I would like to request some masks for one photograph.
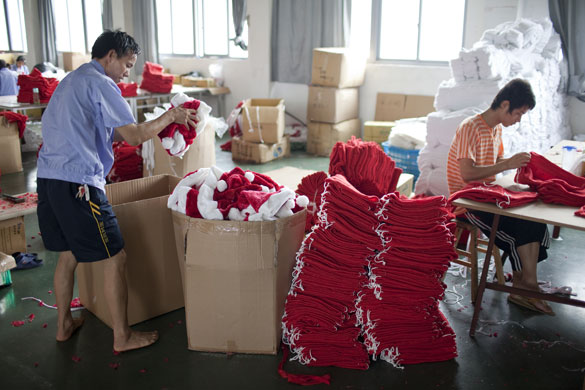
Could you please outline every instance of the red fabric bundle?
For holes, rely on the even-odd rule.
[[[188,127],[182,124],[172,123],[158,133],[158,136],[161,141],[166,137],[173,138],[176,131],[180,132],[184,139],[186,145],[191,145],[196,137],[197,135],[196,129],[190,126]],[[195,99],[190,101],[185,102],[182,106],[185,108],[197,110],[201,103],[199,100]],[[170,151],[171,150],[167,150],[168,155],[172,155]],[[195,121],[195,125],[199,122]]]
[[[38,88],[40,101],[42,103],[48,103],[53,93],[59,82],[56,78],[47,78],[43,77],[41,72],[35,67],[32,72],[28,75],[19,74],[17,83],[20,87],[17,101],[23,103],[33,103],[33,88]]]
[[[528,164],[517,171],[515,178],[515,182],[529,185],[533,190],[537,191],[541,200],[546,203],[561,204],[571,206],[581,207],[585,205],[585,178],[577,176],[563,169],[537,153],[531,152],[531,158]]]
[[[170,74],[163,74],[163,66],[161,65],[149,62],[145,62],[143,70],[142,79],[140,86],[140,88],[151,92],[158,93],[169,93],[172,89],[174,78],[174,76]]]
[[[346,177],[351,184],[363,193],[373,195],[380,197],[396,190],[396,186],[401,173],[402,169],[395,167],[395,162],[381,150],[380,146],[374,142],[365,142],[352,136],[352,138],[346,143],[337,142],[330,155],[329,175],[333,176],[337,174],[341,174]]]
[[[117,85],[121,91],[121,95],[124,97],[130,97],[137,96],[137,92],[138,86],[136,82],[128,83],[121,82],[117,84]]]
[[[304,177],[299,184],[296,190],[296,194],[304,195],[309,198],[309,204],[307,207],[307,217],[305,229],[306,232],[310,231],[312,226],[317,223],[317,210],[319,209],[321,197],[324,187],[324,182],[328,175],[324,171],[319,171]]]
[[[132,146],[124,141],[113,143],[114,161],[112,168],[107,177],[109,182],[119,182],[141,178],[143,177],[143,161],[141,155],[141,145],[137,146]]]
[[[452,203],[455,199],[463,198],[486,203],[494,203],[500,208],[506,208],[515,207],[534,202],[538,199],[539,194],[535,192],[525,191],[511,191],[506,189],[499,185],[484,183],[469,183],[466,187],[452,194],[449,198],[449,203]]]
[[[28,116],[16,113],[9,111],[2,111],[1,113],[0,111],[0,116],[4,116],[9,123],[16,122],[19,132],[19,138],[23,138],[24,132],[26,128],[26,121],[28,120]]]

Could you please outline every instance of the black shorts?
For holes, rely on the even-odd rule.
[[[61,252],[70,250],[78,262],[92,262],[102,260],[113,256],[124,248],[124,242],[116,218],[104,192],[92,186],[86,186],[89,190],[89,200],[84,196],[79,197],[79,190],[85,186],[78,184],[59,180],[38,178],[37,182],[38,200],[37,212],[42,239],[46,248],[51,251]]]
[[[499,248],[509,255],[513,271],[520,271],[522,266],[517,249],[520,246],[534,242],[540,243],[539,256],[538,260],[539,262],[547,258],[547,250],[550,245],[550,238],[547,226],[546,224],[520,219],[505,216],[501,216],[496,234],[495,243]],[[475,210],[466,212],[465,216],[469,222],[481,229],[484,234],[489,237],[493,221],[494,214]]]

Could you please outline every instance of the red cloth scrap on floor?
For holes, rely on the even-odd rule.
[[[143,160],[141,156],[141,145],[137,146],[133,146],[124,141],[113,143],[114,161],[112,168],[107,177],[109,182],[119,182],[141,178],[143,177]]]
[[[579,177],[551,162],[543,156],[531,151],[531,158],[528,164],[517,171],[515,178],[516,183],[529,185],[533,190],[537,191],[541,200],[546,203],[560,204],[570,206],[580,207],[585,206],[585,177]]]
[[[452,194],[449,198],[449,202],[450,204],[457,199],[463,198],[480,202],[496,204],[499,208],[508,208],[515,207],[534,202],[538,199],[539,195],[537,192],[527,191],[510,191],[499,185],[487,183],[476,182],[474,183],[470,183],[462,189]]]
[[[23,103],[33,103],[33,88],[38,88],[39,92],[40,103],[48,103],[53,93],[59,82],[56,78],[47,78],[43,77],[41,72],[37,69],[35,67],[29,75],[19,75],[17,84],[20,86],[17,101]]]
[[[163,71],[164,70],[163,66],[158,64],[152,63],[147,61],[144,65],[142,77],[142,81],[139,88],[152,92],[157,93],[169,93],[172,89],[174,79],[174,75],[170,74],[164,74]]]
[[[9,111],[2,111],[1,113],[0,111],[0,116],[4,116],[9,123],[11,123],[16,122],[19,132],[19,138],[23,138],[24,132],[26,128],[26,121],[28,120],[28,116],[13,112]]]
[[[137,94],[138,84],[134,82],[130,83],[121,82],[117,84],[117,85],[121,91],[121,95],[124,97],[132,97],[137,96]]]

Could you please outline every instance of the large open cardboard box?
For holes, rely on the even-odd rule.
[[[19,133],[16,122],[9,123],[5,117],[0,117],[0,174],[8,174],[23,171]]]
[[[289,136],[284,136],[279,142],[272,144],[248,142],[239,137],[232,138],[231,150],[232,154],[232,159],[239,162],[264,163],[280,158],[285,157],[290,155],[290,143]]]
[[[235,352],[265,354],[277,354],[281,337],[281,322],[285,300],[289,290],[296,253],[304,236],[306,214],[304,210],[295,215],[274,221],[252,222],[228,221],[216,221],[192,218],[177,212],[172,212],[178,257],[184,273],[185,301],[188,341],[188,348],[192,350],[215,352]]]
[[[334,145],[339,141],[346,142],[353,136],[360,137],[361,123],[359,119],[352,119],[335,124],[315,122],[310,122],[308,126],[307,147],[307,153],[319,156],[329,156]]]
[[[107,185],[106,193],[116,215],[125,241],[125,250],[127,254],[128,316],[129,324],[132,325],[177,309],[184,306],[182,283],[179,266],[176,260],[176,248],[170,211],[167,207],[167,199],[180,179],[169,175],[161,175]],[[103,272],[104,262],[78,263],[77,272],[79,293],[82,304],[111,328],[112,324],[110,313],[104,297],[104,276]]]
[[[246,99],[243,105],[241,113],[242,117],[242,140],[249,142],[258,142],[272,144],[278,143],[282,140],[284,133],[284,121],[285,108],[283,99]]]
[[[346,88],[342,89],[326,87],[310,86],[309,90],[307,112],[307,120],[317,122],[338,123],[347,120],[359,117],[359,94],[357,88]]]
[[[367,59],[358,57],[354,52],[353,54],[346,48],[317,48],[313,50],[312,73],[312,84],[339,88],[356,87],[362,85],[364,81],[366,60]]]

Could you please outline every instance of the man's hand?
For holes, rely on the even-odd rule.
[[[525,152],[521,152],[514,155],[506,160],[507,169],[515,169],[520,168],[525,166],[529,163],[530,159],[530,153]]]
[[[196,129],[196,115],[197,111],[194,109],[189,109],[179,106],[168,111],[171,113],[173,119],[173,123],[185,125],[187,128],[191,127]]]

